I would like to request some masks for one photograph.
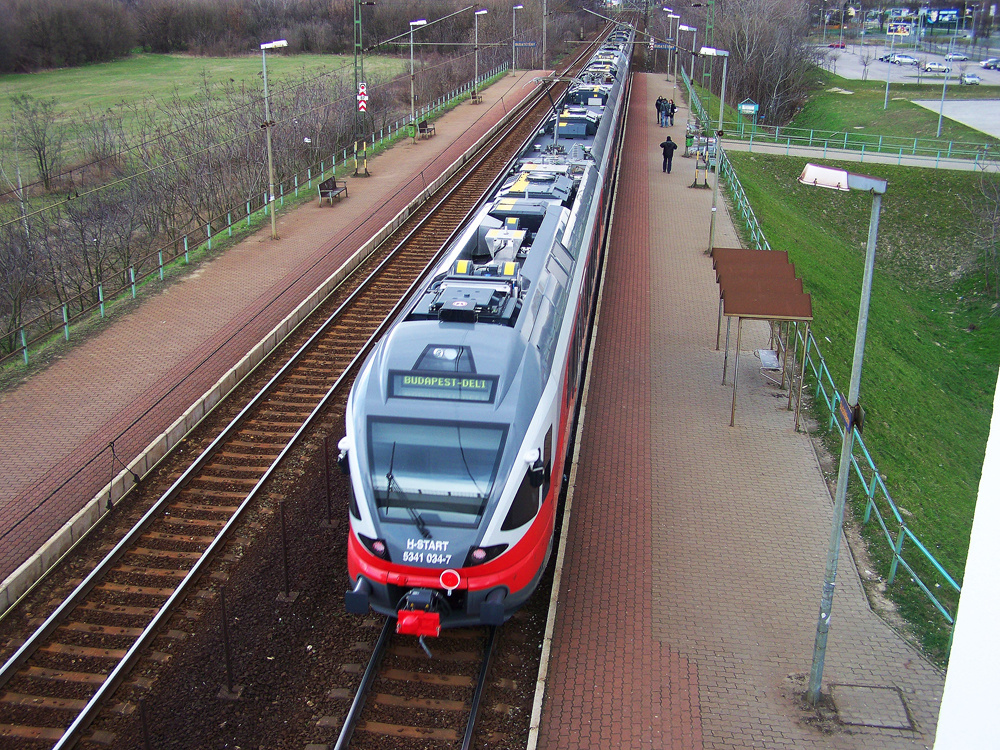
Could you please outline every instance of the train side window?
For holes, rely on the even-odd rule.
[[[530,473],[526,471],[511,507],[501,526],[502,531],[508,531],[519,527],[527,523],[536,516],[539,508],[540,488],[532,486],[530,479]]]
[[[353,481],[348,480],[349,510],[352,517],[358,520],[361,520],[361,515],[353,485]]]
[[[543,503],[548,494],[551,482],[552,466],[551,459],[552,453],[553,429],[551,425],[547,432],[543,447],[543,457],[545,468],[544,483],[542,489],[542,495]]]

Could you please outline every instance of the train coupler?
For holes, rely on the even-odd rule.
[[[421,637],[429,636],[436,637],[440,634],[440,610],[443,606],[447,606],[441,599],[441,594],[431,589],[417,588],[408,592],[402,606],[397,612],[397,622],[396,633],[414,635]]]

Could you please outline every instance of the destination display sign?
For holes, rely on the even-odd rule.
[[[887,35],[896,36],[909,36],[911,31],[911,25],[907,23],[889,23],[887,30]]]
[[[464,374],[458,375],[424,372],[425,373],[390,371],[390,397],[464,401],[487,403],[492,403],[495,396],[497,377]]]

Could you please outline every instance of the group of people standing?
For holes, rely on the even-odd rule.
[[[666,127],[674,125],[674,118],[677,108],[673,100],[661,96],[657,98],[655,105],[659,127]]]
[[[655,105],[659,127],[666,127],[674,125],[674,118],[677,108],[673,100],[661,96],[656,99]],[[663,151],[663,172],[667,173],[671,173],[673,153],[677,148],[677,144],[673,142],[670,136],[667,136],[665,141],[659,145]]]

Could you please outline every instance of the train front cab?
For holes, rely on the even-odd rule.
[[[549,427],[539,455],[525,470],[518,493],[522,496],[535,496],[538,500],[519,504],[515,499],[503,524],[528,525],[527,530],[513,546],[498,551],[489,547],[473,547],[462,567],[438,569],[401,565],[387,559],[386,547],[372,549],[372,540],[362,539],[352,529],[348,544],[348,569],[353,588],[345,594],[346,610],[361,615],[370,609],[397,619],[397,632],[421,636],[437,636],[441,628],[481,625],[500,625],[525,603],[537,587],[551,555],[557,499],[561,483],[552,481],[553,428]],[[352,514],[356,513],[352,491]],[[347,468],[346,459],[340,466]]]

